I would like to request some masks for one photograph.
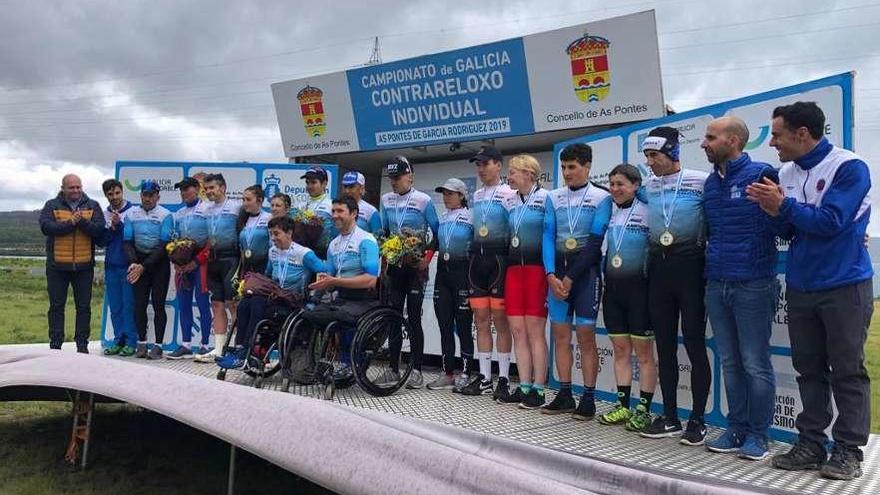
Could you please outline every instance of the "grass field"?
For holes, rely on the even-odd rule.
[[[91,468],[84,472],[68,469],[61,462],[70,430],[69,405],[65,403],[0,403],[0,494],[142,494],[162,492],[186,494],[221,493],[225,486],[228,446],[212,437],[163,417],[126,405],[99,405],[96,412]],[[35,260],[0,259],[0,327],[0,344],[46,342],[46,294],[41,262]],[[239,493],[327,493],[323,489],[253,456],[241,455],[239,466]],[[875,303],[875,317],[872,323],[866,348],[867,365],[874,384],[872,388],[872,431],[880,432],[880,346],[880,304]],[[98,339],[103,291],[96,285],[93,300],[92,339]],[[67,311],[67,341],[72,338],[73,306],[69,301]]]

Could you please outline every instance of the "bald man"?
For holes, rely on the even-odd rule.
[[[69,285],[73,287],[76,316],[74,336],[78,352],[87,353],[90,333],[92,282],[94,276],[95,242],[103,237],[105,226],[104,216],[98,203],[84,194],[80,178],[72,173],[63,177],[60,191],[56,197],[46,202],[41,212],[39,220],[42,233],[46,236],[46,274],[49,299],[48,324],[50,348],[60,350],[64,337],[65,307]]]
[[[774,227],[769,216],[763,215],[759,205],[749,200],[745,190],[746,186],[766,178],[778,184],[778,172],[767,163],[755,162],[743,151],[749,138],[748,127],[739,117],[729,116],[713,120],[708,126],[701,146],[715,169],[706,180],[704,191],[704,207],[708,228],[708,239],[705,272],[707,283],[705,300],[708,314],[720,355],[728,406],[728,429],[717,438],[707,442],[709,451],[734,453],[743,459],[762,460],[768,455],[768,431],[774,415],[775,399],[775,382],[770,353],[771,324],[774,316],[779,285],[774,271],[777,255]]]

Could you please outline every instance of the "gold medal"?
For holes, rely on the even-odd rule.
[[[665,230],[661,235],[659,239],[660,244],[667,247],[672,245],[674,241],[674,237],[669,230]]]
[[[251,258],[252,254],[252,252],[250,249],[246,249],[248,250],[245,250],[244,255],[245,258]]]
[[[518,248],[520,244],[520,240],[518,236],[513,236],[511,239],[510,243],[512,247],[517,248]]]
[[[623,262],[622,257],[618,255],[614,255],[611,259],[611,264],[613,268],[619,268],[622,266]]]
[[[450,253],[446,252],[444,252],[442,256],[443,260],[445,261],[449,261],[451,256],[450,257]]]
[[[565,244],[566,249],[571,250],[573,250],[577,248],[577,241],[574,237],[570,237],[565,240],[564,246]]]
[[[487,237],[489,233],[489,229],[487,225],[483,224],[480,228],[479,231],[479,235],[482,237]]]
[[[216,238],[212,238],[210,241],[210,243],[212,247],[216,246],[217,242]]]

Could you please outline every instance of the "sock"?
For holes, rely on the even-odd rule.
[[[521,381],[519,385],[520,391],[524,394],[528,394],[530,391],[532,387],[531,383]]]
[[[617,397],[621,404],[625,408],[629,408],[631,390],[631,386],[620,386],[619,384],[618,389]]]
[[[653,397],[654,393],[652,392],[640,391],[640,395],[639,404],[645,407],[649,412],[650,410]]]
[[[511,355],[510,353],[502,353],[498,352],[499,373],[499,377],[509,378],[509,374]]]
[[[584,387],[584,392],[582,398],[582,400],[586,400],[592,402],[594,401],[595,389],[595,387],[585,386]]]
[[[536,390],[536,391],[539,397],[543,397],[545,395],[544,386],[545,385],[533,384],[531,389]]]
[[[226,342],[227,334],[215,334],[214,354],[219,354],[222,350]]]
[[[191,347],[191,343],[189,342],[182,342],[182,346],[186,348],[186,349],[190,349]]]
[[[565,396],[571,396],[571,382],[560,382],[560,389],[558,395]]]
[[[479,362],[480,373],[484,376],[484,380],[488,381],[492,381],[491,368],[491,353],[479,352],[477,355]]]

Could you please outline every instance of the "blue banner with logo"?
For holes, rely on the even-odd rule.
[[[534,127],[523,41],[519,38],[464,49],[347,71],[347,76],[360,148],[364,150],[410,146],[527,134],[534,132]]]

